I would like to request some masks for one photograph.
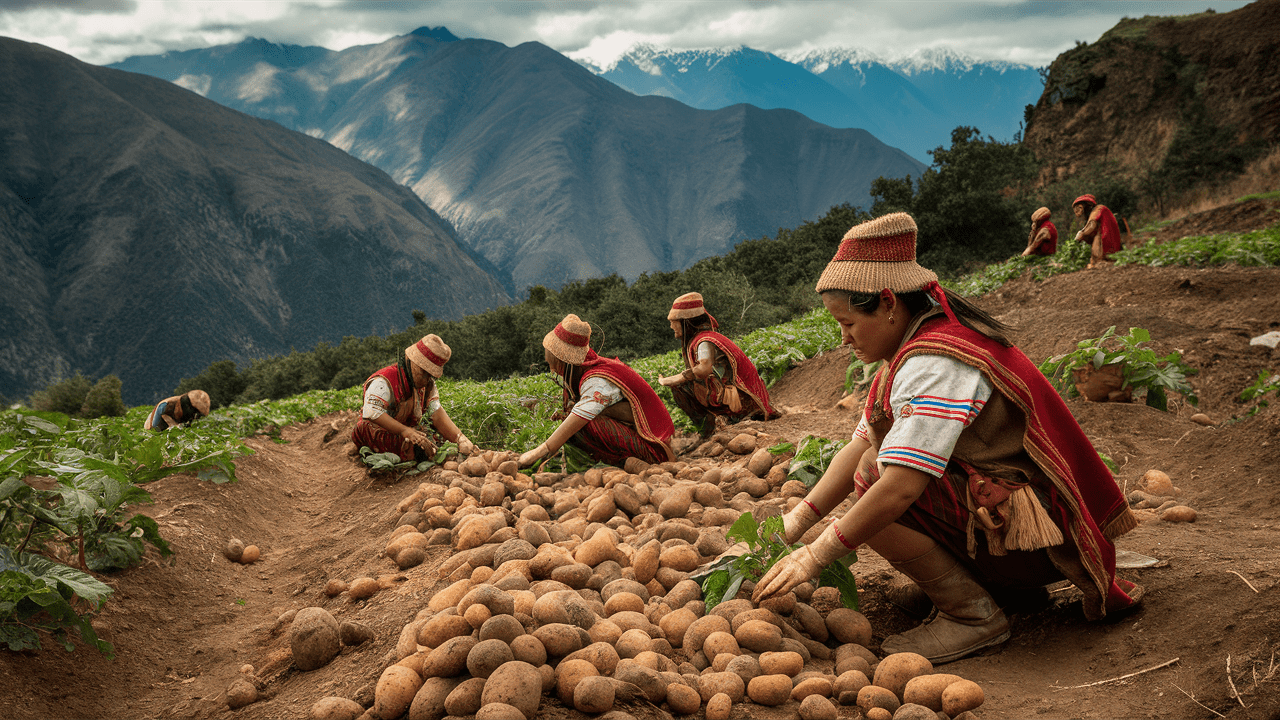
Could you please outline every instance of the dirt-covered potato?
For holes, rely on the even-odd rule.
[[[495,702],[482,705],[475,715],[476,720],[526,720],[522,710],[508,704]]]
[[[245,548],[244,544],[240,539],[230,539],[224,549],[224,556],[229,560],[233,562],[239,562]]]
[[[720,693],[708,698],[706,705],[706,720],[729,720],[733,702],[729,695],[724,693]]]
[[[902,697],[903,704],[916,704],[924,706],[936,711],[942,711],[942,693],[948,685],[961,679],[959,676],[943,673],[916,676],[906,683]]]
[[[883,658],[874,673],[873,684],[889,690],[901,700],[907,683],[918,676],[931,674],[934,670],[931,662],[926,658],[916,653],[906,652],[900,652],[891,654]]]
[[[507,662],[515,660],[510,646],[505,642],[497,638],[481,641],[474,645],[468,654],[466,666],[472,677],[487,678],[499,667]]]
[[[763,620],[752,620],[743,624],[733,635],[740,646],[754,652],[771,652],[780,650],[782,638],[781,631],[778,626]]]
[[[701,698],[698,691],[682,683],[672,683],[667,690],[667,703],[675,715],[694,715],[701,706]]]
[[[335,597],[348,590],[348,584],[344,581],[340,579],[330,579],[326,584],[323,592],[328,597]]]
[[[471,634],[474,629],[466,619],[455,614],[451,615],[440,614],[433,617],[425,622],[418,631],[417,644],[436,649],[446,641],[452,638]]]
[[[228,707],[233,710],[243,707],[257,701],[260,697],[257,688],[247,679],[241,677],[232,681],[225,692],[225,696]]]
[[[864,715],[869,715],[869,711],[875,708],[880,708],[891,714],[896,711],[901,704],[897,696],[891,690],[875,685],[867,685],[858,692],[857,705]]]
[[[239,559],[240,564],[251,564],[257,561],[260,556],[260,549],[255,545],[247,545],[244,549]]]
[[[433,720],[444,717],[444,705],[448,697],[459,684],[459,680],[455,678],[427,678],[413,698],[408,710],[407,720]]]
[[[352,600],[360,600],[370,597],[379,591],[380,587],[376,579],[368,577],[362,577],[356,579],[351,582],[348,588],[348,597]]]
[[[722,672],[718,673],[712,672],[700,676],[699,681],[700,697],[709,702],[715,695],[723,693],[733,702],[740,702],[744,696],[747,685],[739,675],[729,672]],[[790,683],[788,679],[788,694],[790,690]]]
[[[809,695],[801,701],[799,709],[801,720],[837,720],[837,708],[828,698],[818,695]]]
[[[514,638],[510,643],[514,659],[526,662],[536,667],[542,666],[547,660],[547,653],[540,640],[532,635],[525,634]]]
[[[393,665],[384,670],[376,685],[373,711],[381,718],[395,718],[401,716],[408,710],[416,695],[423,684],[422,678],[410,669],[399,665]]]
[[[824,697],[829,697],[832,693],[833,684],[830,676],[814,676],[802,680],[793,687],[791,694],[791,699],[797,701],[802,701],[806,698],[812,695],[818,695]]]
[[[848,670],[838,676],[832,686],[832,695],[841,705],[849,705],[856,704],[858,692],[871,683],[866,674],[860,670]]]
[[[777,706],[789,701],[792,690],[792,683],[791,678],[785,675],[776,674],[774,675],[763,675],[753,678],[747,685],[747,695],[756,704],[768,706]]]
[[[340,651],[340,640],[339,625],[330,613],[321,608],[309,607],[299,610],[290,627],[290,645],[294,663],[300,670],[307,671],[318,669],[329,663]]]
[[[358,703],[348,698],[329,696],[321,699],[312,704],[309,710],[309,720],[357,720],[366,710]]]
[[[1176,505],[1166,509],[1160,513],[1159,517],[1161,521],[1170,522],[1194,522],[1197,518],[1197,511],[1189,506],[1183,505]]]
[[[583,648],[582,637],[579,633],[577,627],[561,623],[554,623],[540,626],[532,633],[542,644],[549,657],[562,657]]]
[[[830,634],[842,643],[850,643],[865,646],[870,643],[872,632],[870,623],[862,613],[848,608],[839,607],[831,611],[826,618],[826,624]]]
[[[479,642],[469,634],[449,639],[428,653],[422,665],[421,672],[424,677],[453,677],[461,674],[467,667],[468,659],[471,651]]]
[[[449,716],[462,717],[474,715],[481,708],[481,696],[486,680],[482,678],[472,678],[464,681],[451,691],[444,702],[444,710]]]
[[[802,671],[804,664],[804,660],[797,652],[765,652],[759,656],[759,666],[763,674],[770,675],[779,674],[794,677]]]
[[[588,661],[579,659],[566,659],[558,664],[555,670],[556,690],[558,697],[567,704],[572,704],[576,687],[579,682],[585,678],[600,675],[598,669]]]
[[[607,712],[613,708],[615,697],[614,682],[611,678],[600,676],[583,678],[575,687],[573,698],[573,706],[581,712],[595,714]]]
[[[483,691],[481,712],[491,703],[504,703],[517,708],[527,720],[533,720],[541,700],[542,690],[542,676],[539,669],[527,663],[513,660],[499,667],[487,680]]]
[[[942,692],[942,711],[952,718],[963,712],[975,709],[981,705],[986,700],[983,691],[979,685],[971,680],[962,679],[948,685]]]

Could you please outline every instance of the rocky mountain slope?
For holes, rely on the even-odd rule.
[[[498,268],[511,291],[616,273],[632,279],[645,272],[680,269],[703,257],[722,254],[744,239],[759,237],[817,218],[838,203],[869,205],[869,184],[879,176],[919,175],[924,165],[861,130],[829,128],[793,112],[736,105],[712,112],[697,110],[667,98],[634,96],[538,42],[510,48],[487,40],[459,40],[442,28],[424,29],[380,43],[333,53],[247,41],[238,45],[124,61],[115,67],[154,74],[198,91],[218,102],[313,134],[382,169],[409,187],[456,227],[462,240]]]
[[[1082,44],[1058,57],[1051,67],[1043,93],[1029,118],[1025,141],[1046,165],[1045,178],[1065,177],[1097,161],[1116,161],[1139,175],[1149,176],[1163,164],[1179,136],[1185,140],[1177,152],[1185,156],[1201,150],[1219,158],[1249,145],[1275,143],[1280,135],[1280,1],[1258,0],[1230,13],[1124,19],[1092,45]]]
[[[0,297],[0,393],[16,399],[78,369],[93,378],[112,373],[122,377],[125,402],[139,404],[163,397],[185,376],[192,376],[217,359],[246,362],[253,358],[406,326],[416,308],[432,317],[455,318],[510,302],[502,287],[459,245],[451,228],[415,196],[384,173],[316,139],[228,109],[171,84],[142,75],[88,65],[42,46],[0,38],[0,270],[6,290]]]

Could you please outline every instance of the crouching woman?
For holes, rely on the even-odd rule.
[[[1137,526],[1135,519],[1112,476],[1058,394],[1031,361],[1004,337],[1005,326],[937,284],[936,275],[915,262],[916,226],[909,214],[894,213],[851,228],[817,283],[825,306],[840,325],[843,339],[862,362],[885,361],[870,388],[863,415],[853,437],[806,498],[783,517],[787,542],[795,542],[853,492],[858,496],[850,511],[827,526],[814,540],[775,565],[756,586],[757,601],[780,594],[817,576],[825,565],[865,543],[908,577],[938,611],[931,622],[882,641],[884,652],[916,652],[936,664],[952,661],[1009,638],[1009,622],[991,591],[1039,588],[1067,578],[1082,591],[1084,615],[1094,621],[1133,608],[1141,598],[1143,588],[1116,577],[1114,539]]]
[[[631,457],[650,464],[674,460],[674,454],[670,446],[674,426],[668,410],[654,391],[640,375],[620,360],[600,357],[589,346],[591,326],[571,313],[563,319],[543,340],[546,361],[564,389],[565,418],[548,439],[519,458],[520,467],[528,466],[555,453],[566,443],[572,443],[598,462],[625,467]]]
[[[418,429],[423,417],[429,418],[431,427],[445,440],[457,443],[461,454],[470,454],[475,448],[450,418],[442,405],[436,383],[451,355],[451,350],[440,337],[431,333],[406,349],[398,362],[375,372],[364,382],[362,414],[352,433],[352,440],[357,448],[365,446],[376,452],[396,453],[402,461],[423,461],[434,455],[437,447],[428,434]]]

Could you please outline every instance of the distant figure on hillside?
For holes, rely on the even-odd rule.
[[[145,420],[144,428],[159,431],[179,426],[189,426],[191,422],[208,415],[210,411],[210,396],[202,390],[192,390],[179,396],[172,396],[159,402]]]
[[[589,346],[591,325],[570,313],[543,338],[545,359],[564,389],[564,419],[548,439],[519,457],[519,466],[525,467],[553,454],[568,442],[581,449],[598,462],[625,467],[633,457],[648,464],[674,460],[674,454],[670,446],[674,426],[668,410],[649,384],[634,370],[619,360],[600,357]]]
[[[1051,210],[1046,207],[1041,207],[1034,212],[1031,217],[1031,228],[1026,248],[1021,256],[1049,256],[1055,254],[1056,250],[1058,235],[1056,227],[1050,220]]]
[[[1144,590],[1117,576],[1115,539],[1138,526],[1123,493],[1065,403],[1034,363],[1006,338],[1008,327],[965,299],[939,285],[936,274],[916,263],[916,223],[907,213],[893,213],[850,228],[815,287],[855,356],[864,363],[884,361],[872,382],[858,428],[810,492],[783,516],[785,542],[793,544],[854,493],[857,502],[799,549],[777,562],[757,583],[753,598],[756,602],[783,595],[864,543],[914,583],[889,600],[901,606],[937,610],[928,623],[882,640],[883,653],[915,652],[940,665],[1008,640],[1011,626],[998,598],[1016,601],[1023,592],[1047,602],[1046,586],[1068,579],[1080,590],[1085,618],[1111,618],[1138,605]]]
[[[682,358],[686,369],[681,374],[659,378],[659,383],[670,388],[677,404],[693,421],[704,440],[715,431],[717,417],[723,417],[729,425],[750,418],[766,420],[779,415],[769,404],[768,392],[755,367],[743,352],[731,340],[717,332],[718,322],[705,309],[702,296],[695,291],[676,298],[668,315],[670,326],[676,338],[682,340]]]
[[[1085,194],[1075,199],[1072,206],[1075,217],[1087,224],[1076,234],[1075,239],[1092,245],[1091,259],[1088,268],[1092,268],[1105,261],[1114,253],[1123,248],[1120,230],[1114,214],[1105,206],[1099,205],[1093,195]]]
[[[362,416],[353,430],[352,439],[356,447],[366,446],[376,452],[395,452],[402,461],[424,461],[435,454],[437,446],[427,434],[417,429],[423,418],[429,418],[432,427],[445,440],[457,443],[461,454],[468,455],[475,447],[450,418],[442,406],[436,381],[442,374],[444,365],[451,357],[451,350],[438,335],[430,334],[406,349],[397,364],[386,367],[372,374],[364,383]]]

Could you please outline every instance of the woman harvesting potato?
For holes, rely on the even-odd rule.
[[[683,374],[659,378],[659,383],[670,388],[677,404],[699,428],[704,439],[714,432],[717,417],[724,417],[729,425],[748,418],[769,419],[779,415],[769,404],[768,392],[755,367],[736,344],[718,332],[718,322],[705,309],[701,293],[689,292],[676,299],[668,315],[669,323],[676,338],[682,341],[682,358],[686,367]]]
[[[936,275],[915,262],[916,226],[909,214],[895,213],[851,228],[816,285],[825,305],[840,325],[843,338],[862,362],[886,361],[872,383],[858,429],[807,497],[783,517],[788,542],[795,542],[853,491],[859,497],[848,513],[831,524],[811,543],[777,563],[757,584],[755,600],[776,596],[814,577],[829,563],[865,542],[917,585],[938,609],[933,621],[883,641],[884,652],[915,652],[935,663],[950,662],[1009,638],[1009,622],[988,589],[1040,587],[1067,578],[1082,590],[1084,611],[1091,621],[1137,606],[1142,588],[1115,577],[1115,539],[1137,524],[1112,476],[1065,405],[1034,364],[1002,335],[1009,328],[937,284]]]
[[[367,446],[376,452],[395,452],[403,462],[415,459],[423,460],[435,453],[435,447],[428,435],[417,428],[423,417],[429,418],[432,426],[444,439],[458,443],[460,454],[470,454],[475,448],[454,423],[442,406],[435,381],[442,375],[444,365],[451,357],[451,350],[438,335],[430,334],[407,348],[397,364],[386,367],[372,374],[364,383],[362,416],[353,430],[352,439],[356,447]]]
[[[675,429],[669,413],[655,392],[638,373],[621,361],[601,357],[589,347],[591,326],[570,313],[543,340],[546,361],[564,388],[565,418],[548,439],[519,458],[519,465],[525,467],[556,452],[568,441],[581,448],[596,461],[621,466],[634,457],[648,463],[657,463],[675,459],[669,444]]]

